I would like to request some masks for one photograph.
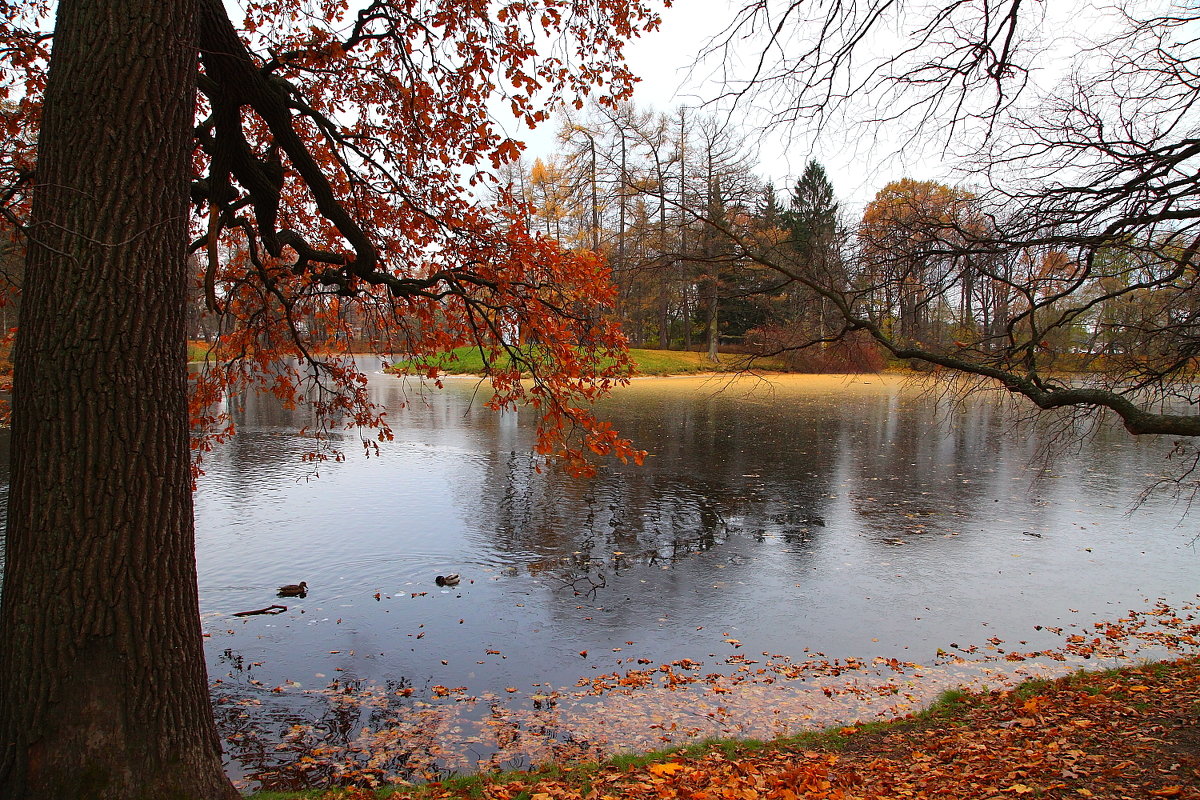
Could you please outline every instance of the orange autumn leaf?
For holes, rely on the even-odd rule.
[[[1040,708],[1045,705],[1048,701],[1044,696],[1036,696],[1028,699],[1022,705],[1022,710],[1028,713],[1037,713]]]
[[[659,776],[671,776],[685,769],[684,765],[676,762],[666,762],[648,765],[647,769],[652,773]]]

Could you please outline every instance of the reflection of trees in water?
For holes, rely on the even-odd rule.
[[[319,473],[316,464],[303,464],[303,455],[323,448],[311,435],[300,435],[300,430],[313,426],[317,418],[308,407],[286,408],[274,396],[266,396],[254,390],[244,389],[231,395],[219,409],[228,413],[237,434],[205,455],[201,467],[211,470],[221,477],[217,486],[233,501],[246,508],[261,501],[263,489],[272,485],[281,473],[302,477],[311,477]],[[345,433],[336,429],[328,432],[329,443],[344,449],[348,446]],[[214,484],[211,480],[202,484],[207,488]]]
[[[888,405],[875,406],[858,429],[845,429],[838,444],[838,484],[847,497],[858,527],[881,545],[918,544],[924,534],[959,534],[967,521],[998,525],[1018,523],[1036,529],[1046,524],[1056,502],[1075,497],[1085,485],[1098,484],[1103,492],[1130,491],[1129,476],[1140,474],[1155,448],[1135,446],[1124,432],[1110,427],[1090,430],[1085,438],[1068,416],[1050,414],[1024,418],[1014,415],[1009,398],[983,393],[962,397],[946,391],[898,394]],[[1106,477],[1093,480],[1093,473]]]
[[[560,474],[536,471],[529,455],[511,452],[504,461],[503,493],[494,498],[484,498],[483,515],[493,522],[492,545],[512,555],[515,561],[524,561],[530,571],[574,571],[605,567],[617,570],[635,563],[669,563],[722,542],[731,533],[728,519],[743,510],[744,497],[735,496],[738,490],[686,476],[639,475],[630,470],[610,469],[592,482],[575,481]]]
[[[570,585],[590,590],[604,579],[599,569],[618,571],[634,564],[672,564],[690,555],[712,549],[733,535],[780,536],[790,542],[803,543],[814,539],[822,527],[835,460],[836,432],[844,423],[826,409],[810,404],[798,407],[795,415],[780,412],[777,402],[747,403],[744,396],[691,394],[658,398],[652,403],[623,402],[610,409],[616,426],[652,453],[642,468],[608,463],[592,481],[573,480],[554,470],[538,471],[532,458],[523,452],[498,453],[488,464],[489,477],[482,482],[501,489],[482,498],[481,516],[489,521],[488,546],[500,549],[531,571],[549,571]]]
[[[814,545],[826,523],[824,517],[812,511],[809,506],[805,505],[768,512],[768,517],[781,538],[795,550],[800,551],[808,549]],[[758,529],[755,534],[764,536],[768,532],[764,529]]]
[[[840,480],[860,527],[881,545],[916,543],[923,534],[957,529],[962,517],[976,510],[983,500],[1010,493],[1014,470],[1023,475],[1029,453],[1013,452],[1027,445],[1022,439],[1013,439],[998,405],[987,397],[973,397],[963,401],[949,395],[904,394],[892,397],[888,404],[875,407],[858,430],[845,432],[838,448],[841,459]]]

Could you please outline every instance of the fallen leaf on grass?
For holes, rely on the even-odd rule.
[[[648,765],[648,770],[652,773],[659,776],[668,776],[676,774],[684,769],[684,765],[677,762],[666,762]]]

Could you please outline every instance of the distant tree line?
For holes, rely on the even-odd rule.
[[[626,103],[565,114],[558,119],[558,151],[548,157],[510,162],[501,169],[510,202],[519,207],[533,229],[569,248],[596,252],[608,266],[617,289],[616,316],[633,346],[698,350],[715,360],[719,351],[775,356],[803,371],[877,370],[889,355],[914,364],[993,378],[1014,390],[1025,379],[1035,394],[1050,388],[1048,375],[1070,372],[1103,377],[1105,391],[1119,384],[1149,388],[1187,381],[1195,374],[1197,304],[1193,296],[1195,243],[1162,222],[1141,232],[1119,231],[1107,238],[1068,236],[1047,227],[1054,214],[974,188],[901,178],[884,185],[857,219],[846,216],[823,165],[811,160],[794,184],[781,192],[760,176],[742,131],[691,108],[662,114]],[[381,322],[331,296],[323,313],[340,317],[342,337],[371,340]],[[200,262],[195,263],[189,325],[195,338],[213,338],[218,331],[205,306]]]
[[[637,346],[698,349],[715,359],[720,347],[751,351],[799,335],[825,340],[834,323],[822,308],[822,301],[803,285],[745,257],[725,232],[730,229],[767,245],[789,247],[795,256],[832,275],[842,273],[844,228],[829,180],[820,164],[812,163],[787,199],[781,202],[773,187],[756,176],[754,160],[744,144],[744,133],[687,108],[663,115],[626,104],[562,117],[558,135],[560,149],[553,156],[511,164],[507,176],[513,196],[524,201],[534,228],[570,247],[591,249],[602,255],[611,270],[619,295],[617,314],[630,341]]]
[[[569,247],[595,250],[606,260],[619,291],[618,317],[634,346],[702,350],[715,359],[719,349],[785,356],[796,368],[820,371],[878,368],[887,344],[953,355],[997,356],[1017,352],[1035,367],[1117,372],[1163,348],[1163,336],[1186,314],[1176,290],[1160,283],[1179,244],[1169,234],[1135,248],[1100,248],[1085,269],[1078,252],[1051,240],[1014,247],[991,246],[1007,223],[968,188],[902,178],[881,188],[858,220],[845,217],[824,166],[813,160],[782,198],[771,183],[760,178],[740,132],[687,108],[663,115],[628,105],[562,117],[554,156],[510,164],[506,177],[537,230]]]

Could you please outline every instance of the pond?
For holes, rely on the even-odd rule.
[[[1185,507],[1158,495],[1137,504],[1142,489],[1177,466],[1166,459],[1170,444],[1108,428],[1069,444],[1046,416],[1024,421],[995,394],[961,400],[887,376],[638,379],[605,404],[606,416],[651,454],[643,467],[607,463],[591,481],[537,467],[530,454],[532,427],[526,414],[488,412],[479,382],[461,377],[425,394],[398,378],[374,373],[369,390],[388,408],[396,439],[367,458],[352,431],[341,441],[348,458],[315,466],[301,460],[312,444],[296,434],[309,420],[268,401],[250,398],[238,416],[239,435],[209,455],[196,497],[200,594],[211,680],[231,773],[248,788],[286,788],[332,780],[421,779],[439,774],[669,744],[712,735],[763,736],[913,710],[940,687],[1084,663],[1109,663],[1130,647],[1104,649],[1127,628],[1178,617],[1163,610],[1195,603],[1199,557]],[[307,582],[305,597],[276,598],[279,584]],[[279,615],[235,616],[274,603],[288,607]],[[458,586],[437,586],[435,575],[459,573]]]
[[[236,773],[272,786],[328,778],[302,758],[316,747],[346,755],[344,769],[410,777],[546,757],[567,748],[604,750],[720,733],[780,731],[809,718],[811,724],[864,713],[840,692],[822,708],[812,687],[861,658],[909,663],[900,685],[941,655],[1060,646],[1063,635],[1163,599],[1176,605],[1195,600],[1198,554],[1182,506],[1154,497],[1134,508],[1141,489],[1171,469],[1164,444],[1108,429],[1047,456],[1052,427],[1017,419],[994,394],[963,402],[881,376],[638,380],[605,405],[611,420],[651,454],[643,468],[608,463],[592,481],[535,468],[528,418],[486,411],[477,381],[449,378],[446,390],[422,394],[399,379],[376,373],[370,381],[376,400],[390,407],[397,440],[368,458],[348,433],[346,461],[313,466],[300,461],[310,444],[293,434],[305,421],[264,401],[248,403],[238,437],[212,455],[196,496],[201,597],[210,663]],[[305,598],[276,599],[273,588],[303,579],[310,588]],[[232,617],[274,602],[289,606],[278,616]],[[817,664],[820,668],[797,690],[797,669]],[[435,575],[461,574],[459,586],[438,587]],[[788,711],[799,697],[808,713]]]

